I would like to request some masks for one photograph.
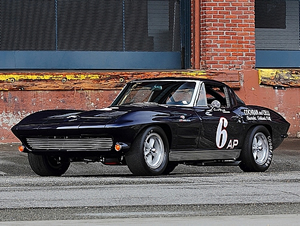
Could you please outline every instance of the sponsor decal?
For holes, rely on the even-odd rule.
[[[245,109],[243,110],[245,117],[246,115],[246,120],[251,121],[271,121],[272,119],[271,120],[270,112],[267,110],[261,110],[249,109]]]
[[[218,128],[217,126],[216,139],[216,146],[220,149],[221,149],[226,145],[228,138],[228,134],[226,129],[228,125],[228,121],[226,118],[222,117],[221,117],[219,121]],[[226,149],[233,149],[239,144],[238,139],[230,139],[228,142]]]
[[[226,110],[227,109],[223,109],[219,108],[221,109],[215,109],[213,108],[208,110],[204,113],[208,116],[212,116],[213,114],[211,113],[216,112],[221,112],[225,114],[229,114],[231,112]]]
[[[269,136],[267,137],[269,148],[268,159],[266,161],[263,165],[265,165],[267,167],[271,164],[273,153],[273,147],[272,140],[271,136]]]

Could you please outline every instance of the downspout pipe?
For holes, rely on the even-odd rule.
[[[194,16],[195,14],[194,27],[195,36],[194,43],[194,69],[200,69],[200,1],[202,0],[195,0],[195,4],[194,11],[195,9]]]

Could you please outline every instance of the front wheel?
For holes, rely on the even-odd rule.
[[[135,175],[159,175],[163,173],[168,163],[169,150],[168,141],[164,132],[160,127],[153,126],[145,129],[139,134],[133,143],[131,148],[129,152],[125,156],[126,162],[131,172]]]
[[[241,155],[241,160],[240,167],[243,171],[248,172],[262,172],[266,171],[269,167],[271,163],[273,155],[273,148],[271,136],[269,131],[263,126],[256,126],[249,131],[246,137],[243,147]]]
[[[70,161],[66,158],[65,158],[58,156],[39,155],[31,153],[28,153],[28,157],[29,163],[33,171],[37,174],[41,176],[60,176],[66,172],[70,165]]]

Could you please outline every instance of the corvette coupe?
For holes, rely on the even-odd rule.
[[[99,162],[109,165],[127,165],[134,175],[154,175],[169,174],[178,164],[195,165],[203,166],[208,165],[228,165],[239,166],[243,171],[262,172],[268,169],[271,163],[274,149],[278,147],[287,135],[289,124],[282,116],[270,109],[258,106],[246,105],[234,92],[231,88],[223,83],[214,80],[191,78],[156,78],[152,79],[131,81],[127,84],[109,107],[103,109],[87,111],[81,110],[46,110],[34,113],[26,117],[13,127],[12,131],[21,142],[20,151],[28,153],[29,164],[35,173],[42,176],[60,176],[66,172],[71,162]]]

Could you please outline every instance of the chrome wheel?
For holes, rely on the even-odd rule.
[[[164,145],[163,141],[159,134],[155,133],[150,133],[146,138],[144,144],[144,155],[145,161],[148,166],[149,167],[153,169],[160,167],[164,159],[165,154]]]
[[[134,175],[148,176],[161,175],[165,170],[168,164],[169,154],[169,149],[168,140],[163,129],[157,126],[152,126],[146,128],[140,132],[132,144],[130,149],[125,155],[126,163],[130,170]]]
[[[272,162],[273,152],[272,138],[270,132],[266,127],[260,125],[250,129],[248,132],[244,142],[239,160],[241,160],[240,165],[239,165],[242,170],[246,172],[263,172],[267,170]]]
[[[254,161],[259,165],[263,165],[266,161],[268,159],[269,153],[269,146],[268,141],[265,135],[261,132],[260,132],[256,134],[255,133],[252,144],[252,150]]]

